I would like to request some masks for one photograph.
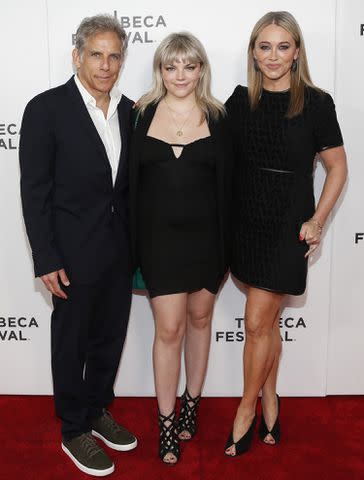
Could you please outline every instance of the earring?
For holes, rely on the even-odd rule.
[[[298,63],[298,59],[294,59],[291,66],[291,70],[292,72],[296,72],[297,71]]]
[[[254,66],[254,70],[257,72],[260,70],[258,64],[257,60],[255,60],[257,59],[253,57]]]

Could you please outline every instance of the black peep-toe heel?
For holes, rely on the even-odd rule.
[[[247,432],[236,442],[234,442],[233,437],[233,431],[231,431],[225,446],[225,455],[232,457],[237,456],[247,452],[250,449],[253,437],[255,427],[257,419],[257,415],[255,415]],[[233,445],[235,445],[235,455],[226,454],[226,450]]]
[[[278,411],[276,420],[271,430],[268,429],[263,413],[262,411],[262,415],[261,422],[259,426],[259,430],[258,431],[260,440],[267,445],[274,446],[274,445],[279,443],[280,442],[281,434],[280,424],[279,420],[280,406],[280,398],[277,393],[277,395]],[[269,433],[273,438],[275,442],[274,444],[271,444],[264,441],[264,440]]]

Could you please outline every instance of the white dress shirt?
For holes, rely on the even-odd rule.
[[[105,147],[108,158],[111,167],[113,186],[115,183],[119,163],[121,148],[121,141],[118,116],[117,107],[122,95],[115,85],[110,92],[110,101],[106,118],[105,117],[103,112],[96,104],[96,100],[87,90],[82,84],[77,75],[75,75],[74,79],[97,131]]]

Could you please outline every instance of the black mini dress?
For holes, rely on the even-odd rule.
[[[316,154],[326,149],[342,145],[343,141],[336,115],[333,100],[329,94],[306,87],[304,112],[290,120],[286,116],[291,92],[272,92],[263,90],[259,105],[255,111],[251,111],[248,99],[248,89],[239,85],[227,102],[226,106],[232,127],[235,152],[233,233],[231,271],[236,278],[249,285],[277,292],[299,295],[306,289],[307,260],[304,256],[308,249],[306,242],[298,240],[301,224],[314,215],[315,205],[313,186],[313,165]]]
[[[219,260],[219,235],[217,205],[216,158],[211,137],[203,138],[183,146],[181,155],[177,158],[170,144],[153,137],[145,136],[140,153],[139,167],[137,214],[137,247],[140,266],[150,297],[175,293],[192,292],[205,288],[216,295],[222,279],[222,275]]]

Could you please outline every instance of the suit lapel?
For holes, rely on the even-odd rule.
[[[116,185],[122,175],[124,169],[127,168],[127,160],[129,144],[130,132],[131,125],[130,124],[130,111],[127,107],[127,103],[123,100],[123,96],[119,103],[117,108],[118,114],[119,126],[121,141],[121,149],[116,179],[114,184]]]
[[[111,170],[110,163],[107,156],[106,150],[89,113],[75,82],[73,76],[66,84],[71,101],[72,101],[74,118],[77,118],[84,131],[91,141],[93,141],[102,159],[106,164],[110,170],[110,176],[111,174]]]
[[[137,128],[132,123],[132,117],[133,117],[127,104],[122,98],[118,106],[119,124],[122,145],[120,159],[115,185],[123,176],[124,170],[128,168],[128,161],[129,141],[131,137],[132,129],[133,131],[133,141],[134,149],[139,150],[143,144],[144,138],[148,130],[156,109],[157,108],[157,104],[148,107],[143,115],[139,115]],[[136,158],[139,158],[138,154]]]

